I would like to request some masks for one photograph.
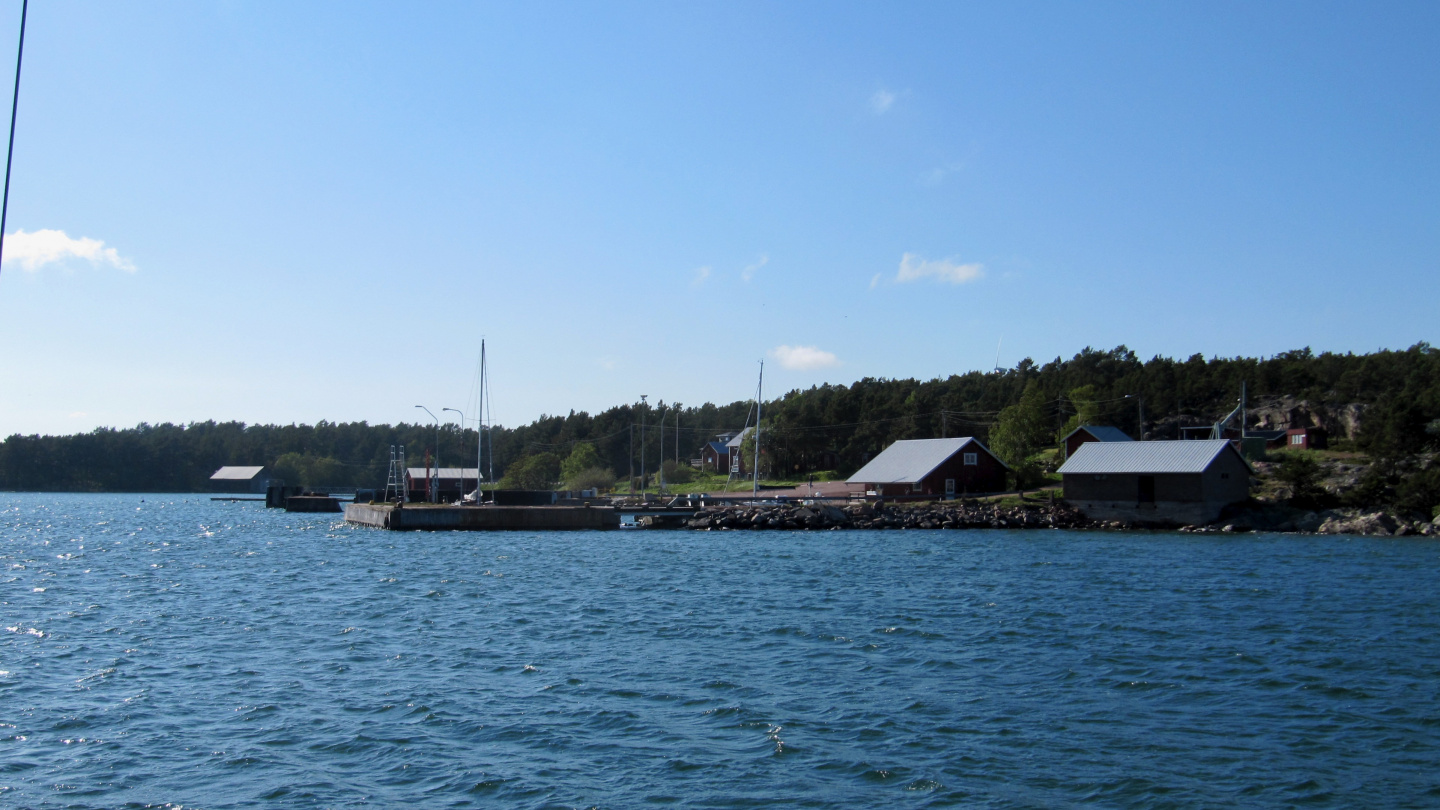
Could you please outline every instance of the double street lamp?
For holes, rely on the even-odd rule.
[[[426,411],[436,422],[436,440],[434,453],[435,465],[435,476],[431,482],[427,482],[427,488],[431,494],[431,502],[439,502],[439,456],[438,456],[440,436],[440,419],[427,408],[422,405],[416,405],[415,407]]]
[[[462,447],[464,439],[463,435],[465,418],[464,412],[453,408],[442,408],[442,412],[448,411],[457,413],[460,417],[460,436]],[[464,478],[463,461],[460,471],[460,493],[461,499],[463,502],[464,490]],[[476,495],[476,503],[479,504],[479,460],[477,454],[477,472]]]

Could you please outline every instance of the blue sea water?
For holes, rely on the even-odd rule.
[[[1427,539],[1046,531],[399,533],[349,527],[332,515],[291,514],[202,496],[0,494],[0,807],[47,807],[793,807],[1440,807],[1440,544]]]

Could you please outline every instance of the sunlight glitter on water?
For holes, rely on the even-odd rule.
[[[1440,704],[1440,596],[1431,584],[1440,545],[1409,539],[976,531],[773,533],[392,534],[196,496],[0,495],[0,562],[14,579],[0,595],[0,744],[5,806],[315,807],[369,805],[632,806],[642,804],[869,806],[1238,805],[1432,806],[1440,799],[1435,707]],[[85,534],[97,550],[81,563],[46,550]]]

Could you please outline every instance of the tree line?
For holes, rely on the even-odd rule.
[[[849,385],[823,385],[789,392],[763,405],[762,472],[781,477],[821,470],[848,475],[896,439],[975,436],[1012,460],[1021,459],[1081,422],[1110,425],[1139,436],[1142,403],[1147,433],[1155,438],[1181,424],[1210,424],[1234,408],[1243,381],[1253,404],[1284,395],[1320,403],[1365,405],[1361,431],[1342,439],[1380,459],[1401,459],[1440,447],[1440,351],[1421,342],[1407,349],[1360,354],[1314,353],[1307,348],[1264,358],[1139,358],[1124,345],[1110,350],[1085,349],[1071,358],[1039,363],[1027,358],[1012,368],[994,372],[973,371],[930,380],[866,378]],[[254,425],[208,422],[109,428],[67,436],[11,435],[0,446],[0,489],[34,491],[206,491],[210,474],[223,465],[268,465],[290,482],[314,486],[383,487],[392,446],[405,445],[409,466],[421,466],[428,450],[448,466],[474,466],[477,432],[446,424],[438,433],[432,424],[318,423],[314,425]],[[753,402],[741,400],[726,404],[630,403],[594,414],[573,411],[514,427],[495,426],[486,439],[494,450],[494,475],[533,470],[541,477],[561,475],[561,468],[626,477],[639,471],[642,452],[648,473],[659,465],[662,440],[665,458],[686,466],[706,440],[753,423]]]

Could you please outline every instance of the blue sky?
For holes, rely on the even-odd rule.
[[[415,405],[466,408],[482,334],[489,348],[495,417],[503,424],[651,398],[693,404],[746,398],[764,357],[768,393],[871,376],[932,378],[994,365],[1039,360],[1125,343],[1142,355],[1264,355],[1299,347],[1358,352],[1435,340],[1440,272],[1440,3],[492,3],[46,2],[30,6],[0,300],[0,433],[63,433],[157,421],[416,421]],[[0,82],[9,88],[20,2],[0,0]]]

